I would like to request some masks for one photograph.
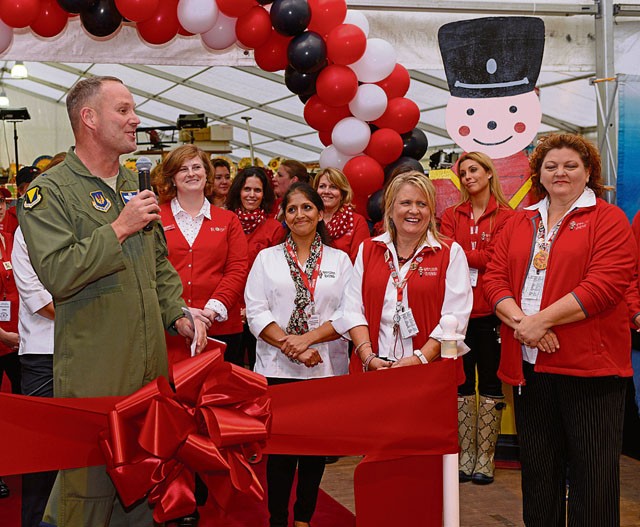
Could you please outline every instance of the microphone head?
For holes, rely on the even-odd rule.
[[[152,169],[153,165],[152,161],[147,157],[142,156],[144,157],[139,157],[136,162],[136,168],[138,172],[146,171],[148,172]]]

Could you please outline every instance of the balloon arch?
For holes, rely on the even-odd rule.
[[[366,204],[367,197],[379,189],[394,167],[403,164],[417,164],[427,150],[427,137],[417,126],[420,116],[418,105],[405,96],[411,83],[408,71],[397,62],[394,47],[381,38],[369,38],[369,24],[362,12],[349,10],[344,0],[0,0],[0,54],[11,45],[14,29],[27,28],[43,38],[54,37],[64,30],[70,17],[78,16],[85,30],[91,35],[104,38],[115,33],[123,23],[134,25],[141,40],[152,45],[165,44],[178,35],[188,36],[199,35],[206,48],[223,50],[235,44],[253,52],[257,65],[265,71],[285,70],[285,85],[304,102],[304,119],[318,134],[325,148],[320,155],[320,166],[342,168],[353,188],[359,209]]]

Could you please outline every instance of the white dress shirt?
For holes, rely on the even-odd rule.
[[[305,379],[347,374],[348,370],[348,348],[347,341],[341,338],[333,341],[312,345],[319,352],[323,362],[311,368],[293,362],[279,349],[262,340],[259,335],[272,321],[284,330],[287,326],[293,310],[296,290],[285,255],[284,243],[260,251],[249,274],[245,291],[246,314],[250,330],[257,339],[255,371],[269,377],[292,378]],[[316,312],[320,317],[319,324],[331,321],[334,325],[343,315],[344,292],[352,274],[352,266],[348,255],[342,251],[324,245],[321,265],[314,296]]]
[[[52,296],[43,286],[34,270],[29,258],[25,241],[19,226],[14,235],[14,243],[11,258],[15,282],[19,293],[19,309],[18,322],[20,341],[19,354],[53,354],[54,348],[54,321],[36,313],[52,301]]]
[[[451,242],[449,266],[446,271],[444,300],[441,310],[441,315],[449,314],[454,315],[457,321],[457,333],[465,334],[473,303],[473,294],[469,274],[469,267],[463,250],[457,242]],[[397,339],[393,333],[393,318],[396,309],[397,293],[392,279],[390,275],[386,287],[378,338],[378,347],[380,355],[395,360],[412,355],[414,350],[412,338]],[[344,333],[356,325],[368,325],[364,312],[362,292],[362,283],[364,271],[363,252],[363,244],[361,244],[354,265],[354,273],[346,294],[345,316],[338,322],[337,332]],[[388,248],[392,256],[395,268],[399,268],[396,250],[389,233],[385,232],[371,240],[383,242]],[[429,233],[426,242],[418,248],[414,257],[426,246],[441,247],[440,243]],[[399,280],[403,281],[410,268],[413,257],[399,269]],[[428,336],[439,341],[442,340],[443,331],[439,323]],[[402,303],[405,310],[409,308],[409,290],[405,287]],[[470,350],[462,340],[457,343],[459,356]],[[424,338],[424,344],[429,338]],[[377,336],[369,335],[373,339]]]

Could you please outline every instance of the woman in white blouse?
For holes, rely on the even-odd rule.
[[[439,324],[442,315],[453,315],[457,321],[457,333],[465,333],[472,307],[473,299],[467,260],[461,247],[455,242],[445,242],[438,233],[435,221],[435,189],[428,177],[416,170],[397,175],[386,189],[384,199],[385,206],[384,219],[386,232],[361,244],[354,266],[354,275],[347,293],[347,311],[349,318],[344,317],[335,328],[342,333],[349,330],[355,347],[351,360],[352,371],[366,371],[390,367],[427,364],[439,358],[443,331]],[[468,349],[461,340],[458,344],[459,353],[465,353]]]
[[[250,272],[245,291],[247,323],[257,339],[255,371],[266,376],[270,385],[344,374],[348,371],[347,343],[340,339],[333,326],[343,317],[343,294],[351,277],[352,267],[347,254],[329,246],[323,219],[323,200],[307,183],[294,183],[283,197],[282,206],[288,234],[284,243],[265,249],[259,253]],[[298,467],[298,481],[294,511],[294,526],[307,527],[314,511],[320,482],[324,469],[325,457],[315,456],[270,455],[267,464],[268,501],[270,516],[270,527],[287,527],[288,504],[295,472]]]

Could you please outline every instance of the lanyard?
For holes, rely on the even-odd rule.
[[[410,265],[409,271],[408,271],[403,280],[400,280],[398,271],[396,269],[389,248],[385,253],[385,260],[391,272],[391,276],[395,289],[396,287],[397,301],[397,310],[401,306],[405,287],[409,279],[415,272],[418,268],[418,265],[422,262],[424,249],[416,256],[414,258]]]
[[[314,305],[314,293],[319,275],[323,252],[323,248],[320,244],[320,253],[315,266],[312,272],[311,281],[306,272],[302,271],[298,258],[288,239],[285,244],[285,247],[288,253],[296,265],[296,268],[306,288],[310,294],[310,302]]]
[[[546,234],[544,224],[541,219],[538,230],[536,242],[540,250],[548,251],[549,248],[558,232],[558,231],[563,220],[561,219],[551,230],[551,231],[547,240],[545,234]]]

